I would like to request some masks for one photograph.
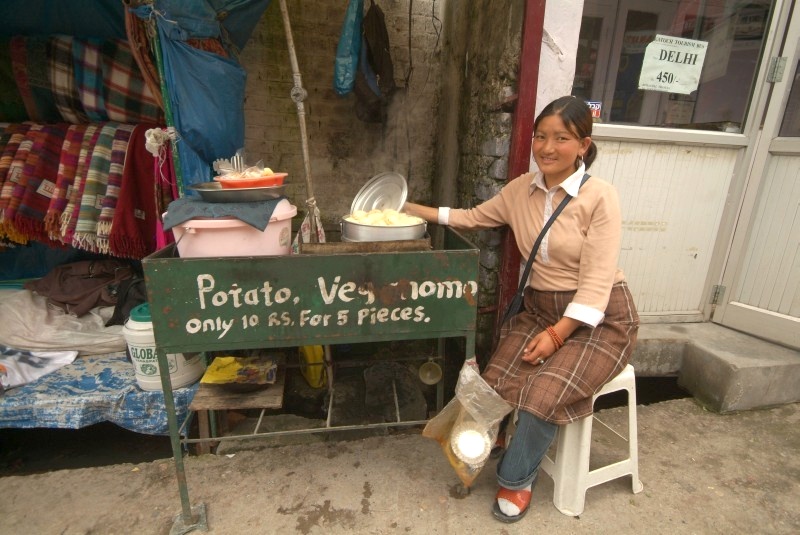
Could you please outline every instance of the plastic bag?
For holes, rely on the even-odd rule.
[[[466,362],[460,372],[455,395],[442,411],[428,422],[422,433],[426,437],[435,439],[440,444],[445,455],[461,481],[466,487],[470,486],[485,464],[498,435],[500,422],[513,408],[483,380],[474,366]]]

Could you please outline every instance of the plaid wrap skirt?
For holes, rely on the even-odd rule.
[[[499,344],[483,374],[483,378],[512,406],[532,413],[543,420],[560,425],[591,415],[593,411],[592,397],[601,387],[621,372],[628,363],[636,342],[640,318],[625,281],[613,285],[604,319],[597,327],[582,325],[566,340],[564,345],[541,365],[528,363],[522,360],[523,350],[529,340],[560,319],[576,291],[536,291],[529,287],[525,290],[523,311],[511,318],[502,326]]]

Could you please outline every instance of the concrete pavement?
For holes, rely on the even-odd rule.
[[[206,506],[208,532],[222,534],[421,533],[425,534],[542,533],[606,534],[633,533],[666,534],[746,533],[795,534],[800,530],[800,404],[721,415],[707,410],[690,398],[639,407],[640,474],[645,491],[633,495],[628,476],[588,490],[585,512],[578,518],[564,516],[552,505],[552,481],[543,474],[533,494],[532,509],[521,522],[508,526],[493,519],[489,511],[496,488],[492,460],[478,477],[467,497],[458,493],[458,481],[436,442],[418,435],[419,430],[345,441],[332,432],[319,441],[272,447],[257,440],[236,453],[187,457],[186,470],[190,502]],[[172,459],[136,465],[127,464],[2,478],[0,534],[169,533],[181,509]],[[593,437],[593,463],[616,459],[625,448],[616,436],[596,425]],[[614,429],[625,429],[626,408],[600,410],[597,416]]]

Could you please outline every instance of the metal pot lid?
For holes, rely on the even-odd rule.
[[[362,210],[366,212],[375,209],[383,210],[388,209],[393,209],[399,211],[406,202],[408,190],[405,178],[400,174],[393,172],[385,172],[377,175],[370,179],[361,189],[351,204],[351,214],[357,210]]]

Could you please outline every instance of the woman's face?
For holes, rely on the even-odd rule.
[[[591,137],[578,138],[564,123],[560,115],[551,115],[540,120],[533,137],[532,146],[533,156],[549,187],[559,184],[576,171],[576,161],[578,157],[582,157],[588,148],[591,141]]]

